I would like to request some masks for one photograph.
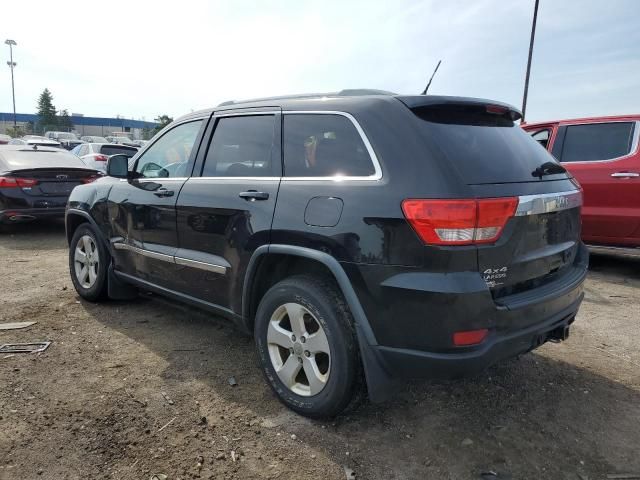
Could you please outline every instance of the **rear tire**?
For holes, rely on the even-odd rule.
[[[258,356],[267,381],[280,400],[287,406],[298,413],[311,418],[333,417],[357,402],[363,389],[362,372],[356,337],[350,312],[336,284],[331,280],[309,275],[301,275],[288,278],[271,287],[262,299],[257,310],[254,329]]]
[[[75,289],[82,298],[93,302],[107,298],[107,270],[111,259],[95,228],[89,223],[83,223],[74,232],[69,248],[69,265],[70,275]]]

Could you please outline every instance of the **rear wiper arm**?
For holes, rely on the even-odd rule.
[[[532,176],[541,178],[546,175],[566,173],[566,169],[558,163],[549,161],[542,164],[538,167],[532,172]]]

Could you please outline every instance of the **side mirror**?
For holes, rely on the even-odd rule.
[[[112,177],[119,178],[129,178],[129,171],[128,166],[130,157],[126,155],[122,154],[116,154],[108,158],[106,171],[107,175]]]

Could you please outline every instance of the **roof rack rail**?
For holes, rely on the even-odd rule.
[[[343,90],[336,92],[315,93],[299,94],[265,97],[237,101],[233,100],[224,101],[218,105],[219,107],[257,102],[276,100],[290,100],[321,97],[342,97],[355,96],[378,95],[397,95],[396,93],[388,91],[376,89],[343,89]]]

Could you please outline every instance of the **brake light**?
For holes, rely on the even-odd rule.
[[[492,114],[503,115],[508,112],[508,108],[502,106],[496,105],[486,105],[486,112]]]
[[[506,223],[515,213],[518,203],[518,199],[514,197],[501,198],[452,200],[407,199],[402,202],[402,209],[405,217],[424,243],[438,245],[468,245],[488,243],[493,243],[499,238]]]
[[[482,342],[486,338],[488,333],[488,329],[478,329],[480,330],[462,331],[453,333],[453,342],[455,346],[465,346],[476,345]]]
[[[0,188],[29,188],[38,184],[38,180],[25,178],[13,177],[0,177]]]
[[[95,161],[102,161],[106,162],[108,160],[108,156],[100,154],[99,154],[95,156]]]

